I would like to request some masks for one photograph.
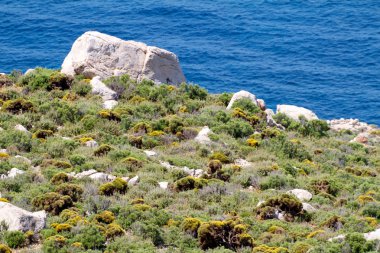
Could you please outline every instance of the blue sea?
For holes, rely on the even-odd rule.
[[[257,0],[163,0],[159,1],[147,0],[141,1],[131,0],[125,1],[103,0],[25,0],[21,1],[7,0],[0,0],[0,72],[8,72],[14,69],[24,70],[38,66],[53,68],[59,68],[75,39],[87,30],[95,30],[129,40],[136,40],[167,49],[178,55],[184,72],[189,81],[200,85],[215,93],[247,90],[264,99],[269,107],[275,109],[276,104],[292,104],[308,108],[316,112],[319,117],[324,119],[341,118],[357,118],[363,121],[380,125],[380,1],[374,0],[331,1],[313,0],[306,1],[290,0],[267,1]]]

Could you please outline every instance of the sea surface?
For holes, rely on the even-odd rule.
[[[266,101],[268,107],[275,109],[277,104],[293,104],[311,109],[322,119],[342,118],[354,118],[380,125],[380,0],[329,1],[315,0],[304,1],[292,0],[265,1],[257,0],[142,0],[115,1],[111,0],[25,0],[21,1],[0,0],[0,72],[8,72],[14,69],[25,70],[38,66],[59,68],[75,39],[87,30],[95,30],[129,40],[136,40],[167,49],[177,54],[186,77],[190,82],[199,84],[214,93],[248,90]]]

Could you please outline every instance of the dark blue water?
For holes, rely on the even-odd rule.
[[[302,106],[312,109],[323,119],[346,117],[352,117],[380,125],[380,1],[375,0],[345,1],[306,1],[288,0],[271,1],[249,0],[197,0],[125,1],[103,0],[39,0],[28,0],[20,1],[0,0],[0,72],[8,72],[14,69],[24,70],[38,66],[58,68],[69,51],[73,41],[85,31],[95,30],[117,36],[124,39],[132,39],[171,50],[179,56],[182,67],[188,80],[201,85],[213,92],[248,90],[265,100],[270,107],[275,108],[276,104],[282,103]]]

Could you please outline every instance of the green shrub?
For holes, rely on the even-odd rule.
[[[218,171],[222,169],[222,165],[221,161],[217,160],[211,160],[208,165],[208,172],[209,174],[213,174]]]
[[[350,233],[352,234],[348,234],[345,238],[345,242],[349,245],[350,251],[350,252],[355,253],[362,253],[369,252],[373,250],[375,250],[375,245],[373,241],[366,241],[366,240],[363,235],[364,234],[358,233]]]
[[[332,194],[330,195],[336,196],[339,190],[339,188],[335,182],[334,180],[320,179],[315,179],[311,181],[310,185],[311,189],[317,194],[322,193]]]
[[[112,149],[111,145],[103,144],[101,145],[94,151],[94,155],[97,156],[103,156],[108,154]]]
[[[115,218],[114,214],[110,211],[104,211],[100,213],[96,215],[95,215],[94,219],[98,222],[99,222],[103,223],[108,224],[112,223],[115,219]]]
[[[79,201],[83,193],[83,190],[81,186],[74,184],[63,183],[58,186],[55,191],[56,192],[62,195],[66,195],[71,197],[71,198],[74,202]]]
[[[63,172],[56,174],[51,178],[50,182],[55,185],[57,185],[68,182],[69,180],[69,176],[65,173],[61,173]]]
[[[129,171],[133,172],[142,167],[143,166],[143,162],[133,157],[128,157],[124,159],[121,162],[126,166]]]
[[[128,183],[124,180],[120,178],[116,178],[113,182],[107,183],[104,184],[99,187],[99,193],[102,195],[110,196],[117,192],[121,194],[127,193],[126,192],[128,188]]]
[[[0,244],[0,253],[12,253],[11,249],[6,245],[2,244]]]
[[[37,130],[32,136],[33,138],[44,139],[53,135],[53,131],[49,130]]]
[[[211,154],[209,158],[211,159],[209,160],[218,160],[223,163],[229,163],[230,161],[229,157],[228,156],[221,152],[215,152]]]
[[[79,166],[84,164],[86,162],[86,158],[84,156],[80,155],[71,155],[69,158],[70,163],[75,166]]]
[[[32,201],[33,206],[39,209],[42,209],[55,215],[59,214],[61,211],[72,206],[73,202],[70,196],[64,195],[64,196],[60,194],[54,192],[51,192],[35,197]]]
[[[29,112],[33,110],[33,105],[30,101],[20,98],[12,100],[10,100],[4,102],[1,108],[1,110],[9,112],[14,114],[21,113]]]
[[[197,237],[197,233],[199,226],[200,228],[201,222],[199,219],[193,218],[185,218],[182,223],[182,227],[183,231],[184,231],[191,234],[192,236]]]
[[[78,234],[74,237],[74,241],[79,242],[80,242],[85,249],[90,250],[101,250],[105,248],[105,244],[106,240],[105,236],[99,228],[100,227],[93,225],[89,225],[91,226],[86,226],[81,229]]]
[[[14,248],[19,248],[23,246],[26,240],[26,238],[23,232],[17,231],[9,231],[4,234],[4,240],[9,247]]]
[[[55,89],[60,89],[62,90],[69,89],[73,81],[71,77],[65,75],[57,71],[50,70],[41,68],[36,68],[34,71],[22,77],[20,81],[21,85],[26,86],[33,91],[37,89],[44,89],[48,91]]]
[[[250,100],[252,99],[247,98],[243,98],[238,100],[233,103],[232,108],[239,108],[244,111],[249,113],[250,114],[256,114],[262,111],[261,110],[261,109]]]
[[[116,237],[121,236],[125,233],[121,226],[115,223],[110,223],[112,224],[107,225],[106,229],[106,233],[105,234],[107,239],[114,239]]]
[[[62,253],[67,252],[67,248],[65,247],[67,242],[67,239],[64,237],[60,235],[54,235],[49,237],[43,242],[43,246],[42,248],[44,253]]]
[[[83,80],[80,81],[73,84],[75,85],[72,86],[72,90],[78,95],[83,97],[90,93],[92,89],[90,85],[87,81]]]
[[[224,221],[215,221],[205,222],[201,224],[198,230],[198,237],[200,242],[201,248],[205,250],[215,248],[222,246],[235,251],[241,248],[246,247],[254,247],[253,238],[246,232],[247,230],[246,225],[242,224],[237,220],[226,220]]]
[[[174,185],[175,190],[180,191],[185,191],[194,189],[198,189],[202,188],[207,184],[207,180],[193,177],[191,176],[187,176],[187,177],[177,180]]]
[[[292,220],[296,216],[300,215],[303,209],[302,203],[295,197],[291,195],[286,194],[282,194],[282,195],[275,197],[270,198],[259,206],[257,209],[257,214],[260,219],[268,219],[273,218],[275,210],[276,211],[280,211],[285,213],[285,219]]]

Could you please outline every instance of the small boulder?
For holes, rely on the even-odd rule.
[[[35,69],[27,69],[25,73],[23,74],[26,75],[27,75],[35,71]]]
[[[93,179],[91,180],[104,181],[111,181],[115,179],[116,177],[112,175],[107,174],[102,172],[99,172],[89,175],[89,178]]]
[[[211,143],[211,140],[208,135],[212,132],[208,126],[204,126],[195,138],[194,140],[201,144],[207,144]]]
[[[139,176],[136,175],[136,176],[132,178],[128,181],[128,185],[134,186],[135,185],[139,182],[140,179]]]
[[[132,41],[125,41],[113,36],[94,31],[89,31],[80,36],[74,43],[69,53],[66,57],[63,63],[61,72],[68,75],[83,74],[86,78],[91,78],[99,75],[102,79],[117,75],[127,74],[133,79],[140,81],[145,79],[149,79],[157,83],[179,84],[186,81],[179,64],[177,56],[173,53],[163,49],[146,45],[144,43]]]
[[[303,209],[305,211],[311,213],[316,211],[316,208],[315,208],[311,205],[307,203],[302,202],[304,203],[302,203]]]
[[[318,119],[317,115],[313,112],[310,110],[305,108],[292,105],[277,105],[277,112],[275,113],[282,113],[286,115],[290,118],[296,121],[299,121],[299,117],[302,116],[304,116],[307,120],[311,120]]]
[[[235,101],[239,100],[243,98],[247,98],[251,100],[255,105],[258,105],[258,103],[255,95],[249,92],[242,90],[234,94],[229,103],[226,109],[228,110],[231,109]]]
[[[291,190],[286,193],[291,194],[292,194],[297,197],[300,201],[307,201],[311,200],[313,195],[309,191],[302,189],[295,189]]]
[[[338,119],[328,120],[326,121],[328,124],[331,130],[338,131],[344,130],[348,130],[352,132],[357,134],[358,133],[367,132],[375,129],[374,127],[366,123],[362,122],[361,122],[357,119],[345,119],[341,118],[343,119]]]
[[[98,147],[98,143],[94,140],[90,140],[86,142],[85,143],[86,147],[95,148],[93,147]]]
[[[81,178],[88,177],[93,174],[98,173],[95,169],[89,169],[91,170],[84,171],[79,173],[74,176],[75,178],[79,178],[79,179]]]
[[[13,168],[6,173],[8,174],[4,174],[0,175],[0,179],[14,178],[18,175],[20,175],[25,173],[26,172],[17,168]]]
[[[148,150],[144,150],[144,153],[149,157],[157,156],[157,153],[154,151]]]
[[[168,187],[168,182],[159,182],[159,186],[161,189],[165,189],[165,191]]]
[[[0,221],[4,221],[8,226],[8,230],[13,231],[17,230],[24,232],[31,231],[38,232],[45,227],[46,215],[45,211],[34,212],[30,212],[13,205],[9,203],[4,202],[0,202]]]
[[[118,105],[118,102],[115,100],[107,100],[103,102],[103,107],[104,109],[111,110]]]
[[[380,228],[379,228],[376,230],[371,232],[365,233],[364,232],[364,237],[367,241],[376,240],[380,240]]]
[[[13,128],[16,130],[24,132],[29,133],[29,132],[25,127],[20,124],[18,124]]]
[[[369,134],[367,133],[361,133],[359,134],[352,140],[349,142],[354,142],[364,144],[368,144],[369,138]]]
[[[26,163],[30,165],[32,162],[31,160],[25,157],[18,155],[16,155],[15,158],[21,160]]]
[[[266,119],[267,125],[271,127],[275,127],[282,130],[286,129],[282,126],[283,125],[277,123],[273,118],[274,114],[273,110],[269,109],[266,109],[265,111],[266,115]]]
[[[264,100],[262,99],[258,99],[256,100],[258,105],[262,111],[265,111],[266,109],[266,104]]]
[[[251,167],[252,165],[252,163],[244,159],[238,158],[240,159],[236,159],[234,162],[234,164],[243,168]]]
[[[113,100],[117,98],[117,93],[108,87],[101,81],[99,76],[97,76],[91,79],[90,83],[92,87],[92,93],[98,95],[100,95],[104,101],[109,100]]]

